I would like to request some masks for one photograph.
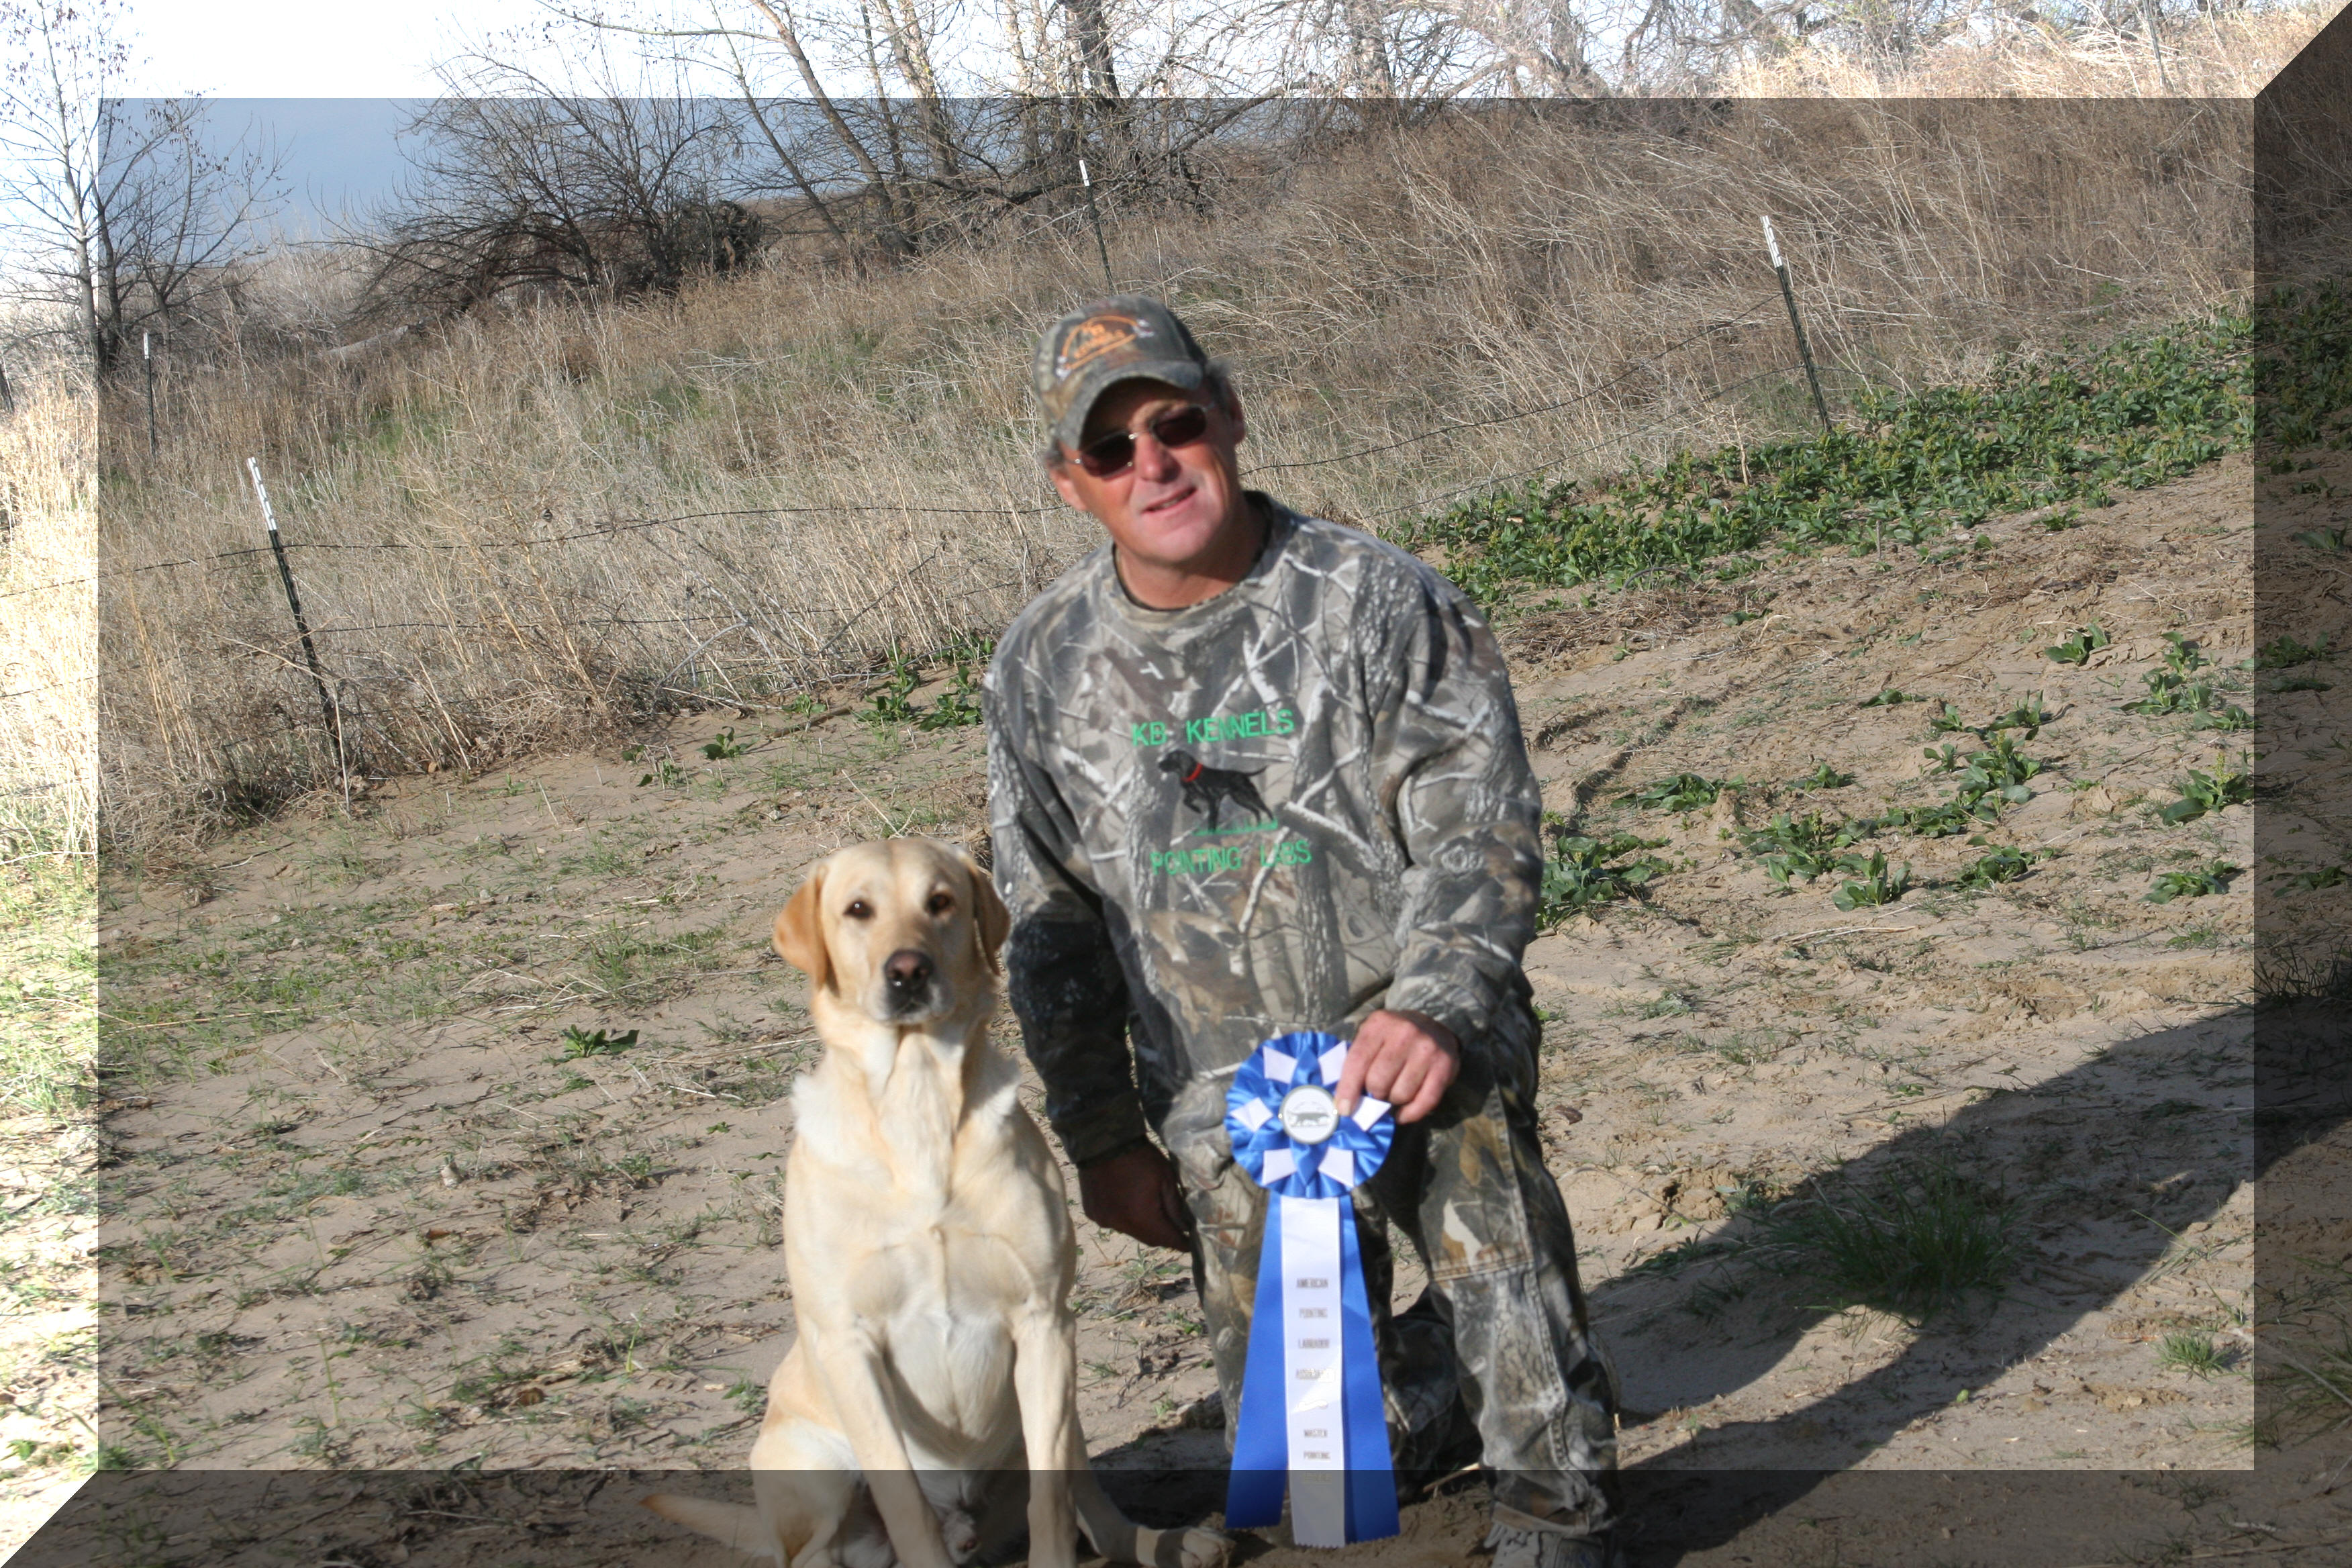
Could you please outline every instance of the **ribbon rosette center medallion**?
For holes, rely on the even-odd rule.
[[[1225,1518],[1235,1528],[1278,1523],[1286,1481],[1295,1544],[1335,1546],[1396,1534],[1399,1523],[1381,1388],[1350,1192],[1377,1171],[1393,1142],[1394,1125],[1388,1103],[1366,1095],[1351,1114],[1340,1115],[1334,1092],[1349,1044],[1328,1034],[1306,1030],[1266,1040],[1237,1071],[1228,1093],[1226,1123],[1237,1162],[1269,1194]]]
[[[1297,1143],[1318,1144],[1328,1140],[1338,1129],[1337,1101],[1331,1093],[1318,1086],[1307,1085],[1292,1089],[1285,1098],[1276,1114],[1285,1132]]]

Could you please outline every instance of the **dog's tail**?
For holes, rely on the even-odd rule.
[[[778,1543],[765,1530],[760,1511],[752,1507],[674,1494],[652,1494],[640,1500],[641,1505],[663,1518],[714,1538],[750,1556],[776,1558]]]

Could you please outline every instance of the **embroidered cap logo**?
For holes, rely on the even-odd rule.
[[[1100,358],[1155,335],[1150,325],[1127,314],[1104,314],[1092,317],[1071,331],[1060,347],[1055,359],[1055,380],[1063,381]]]

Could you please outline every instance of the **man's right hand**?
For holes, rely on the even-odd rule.
[[[1174,1165],[1156,1145],[1144,1142],[1077,1170],[1082,1210],[1092,1223],[1133,1237],[1146,1245],[1189,1251],[1190,1218]]]

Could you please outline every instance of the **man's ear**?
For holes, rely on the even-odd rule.
[[[1009,932],[1010,914],[993,886],[992,878],[967,855],[963,858],[973,889],[972,904],[976,937],[990,971],[999,974],[1003,973],[998,954]]]
[[[1239,394],[1228,384],[1223,386],[1220,401],[1232,427],[1234,443],[1237,446],[1246,437],[1245,421]]]
[[[775,920],[774,944],[781,956],[810,975],[813,988],[830,988],[832,976],[829,952],[824,941],[821,903],[825,868],[821,864],[811,872]]]
[[[1076,487],[1071,471],[1072,464],[1066,458],[1054,464],[1048,470],[1048,476],[1059,495],[1069,507],[1082,511],[1088,510]]]

